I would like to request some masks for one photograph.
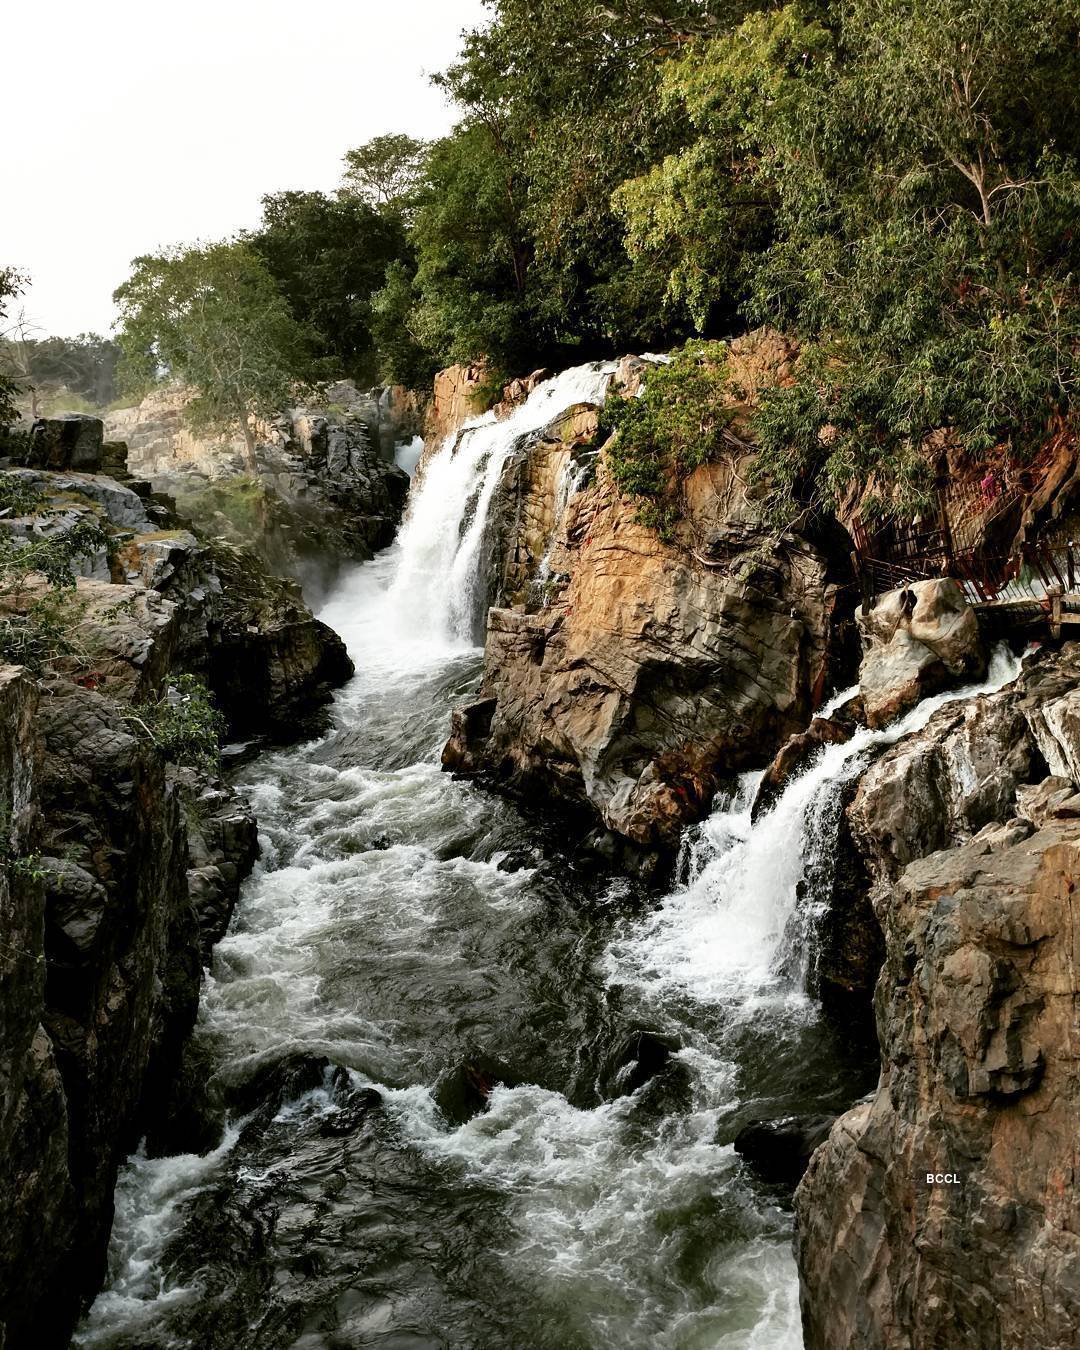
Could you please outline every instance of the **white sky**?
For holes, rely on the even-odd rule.
[[[130,259],[165,244],[220,237],[258,221],[260,196],[279,189],[334,189],[345,150],[384,132],[401,130],[424,137],[442,133],[454,116],[427,78],[456,55],[460,31],[484,19],[482,0],[18,0],[5,11],[2,82],[6,112],[0,148],[0,265],[15,265],[31,274],[32,288],[25,297],[26,315],[48,333],[106,332],[114,316],[110,293],[126,276]]]

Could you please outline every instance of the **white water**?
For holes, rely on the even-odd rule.
[[[450,648],[476,644],[483,579],[480,575],[480,557],[490,503],[505,464],[517,445],[577,403],[602,403],[615,368],[613,364],[595,363],[568,370],[541,385],[505,419],[497,422],[492,412],[468,422],[459,435],[448,438],[426,467],[422,489],[412,505],[398,543],[399,563],[391,589],[390,621],[403,636],[423,631]]]
[[[394,455],[395,464],[404,471],[412,478],[424,449],[424,442],[421,437],[415,436],[406,444],[399,445],[395,450]]]
[[[805,998],[801,979],[793,983],[779,969],[785,937],[799,937],[804,950],[795,953],[800,975],[805,976],[806,921],[792,934],[791,927],[797,916],[799,884],[812,870],[827,866],[836,828],[836,805],[842,787],[865,768],[871,748],[889,745],[924,726],[936,710],[947,703],[1002,687],[1018,675],[1020,661],[1003,646],[994,653],[987,682],[927,698],[889,727],[876,731],[861,729],[847,743],[822,747],[768,811],[751,823],[754,776],[745,776],[734,802],[723,806],[707,820],[689,884],[674,892],[648,921],[611,949],[611,976],[651,987],[685,990],[697,997],[755,1009],[771,997],[797,1001]],[[830,706],[839,707],[858,691],[853,688],[837,696]],[[812,926],[813,912],[801,916]]]
[[[543,387],[504,424],[481,420],[432,460],[399,545],[349,575],[322,615],[347,640],[358,674],[335,702],[340,732],[323,744],[278,752],[252,766],[247,788],[259,815],[264,851],[214,963],[203,1001],[200,1033],[215,1047],[223,1079],[237,1078],[286,1051],[322,1054],[380,1093],[406,1145],[446,1171],[448,1196],[467,1182],[502,1199],[511,1229],[475,1256],[504,1270],[509,1300],[527,1291],[531,1336],[561,1326],[592,1350],[797,1350],[802,1340],[788,1214],[756,1188],[726,1139],[748,1093],[779,1104],[791,1097],[782,1076],[814,1073],[817,1009],[802,988],[815,895],[800,903],[800,880],[829,857],[842,786],[861,770],[871,750],[922,726],[936,708],[975,689],[928,700],[891,728],[823,749],[755,824],[749,819],[757,775],[744,775],[732,800],[720,804],[687,849],[688,879],[652,913],[613,924],[604,918],[620,887],[593,899],[596,914],[549,913],[551,891],[529,867],[509,874],[497,866],[505,843],[521,836],[509,807],[437,769],[448,710],[476,673],[466,615],[480,585],[478,555],[487,504],[512,446],[575,402],[601,398],[607,368],[585,367]],[[119,1186],[110,1283],[81,1330],[78,1344],[97,1349],[209,1345],[168,1332],[177,1306],[199,1304],[199,1283],[174,1279],[162,1254],[192,1198],[212,1184],[250,1185],[253,1172],[233,1126],[208,1158],[132,1159]],[[502,1055],[539,1017],[554,1061],[570,1064],[614,1008],[621,1023],[674,1035],[688,1095],[679,1109],[644,1107],[649,1088],[582,1107],[538,1073],[515,1087],[496,1087],[483,1114],[452,1128],[437,1108],[432,1088],[441,1067],[479,1034]],[[272,1190],[310,1169],[309,1143],[258,1162],[257,1185]],[[338,1107],[315,1092],[281,1114],[284,1120]],[[333,1342],[313,1332],[304,1347],[370,1343],[344,1326]],[[1017,663],[998,656],[985,689],[1014,677]],[[424,1331],[454,1344],[455,1325],[419,1326]],[[256,1338],[243,1344],[286,1349],[294,1341]],[[590,954],[591,924],[601,933],[595,960]],[[461,1343],[479,1344],[466,1324]]]

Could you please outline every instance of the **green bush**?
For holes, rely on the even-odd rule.
[[[143,704],[127,711],[128,719],[147,736],[165,757],[175,763],[214,772],[220,768],[220,743],[226,729],[226,719],[214,706],[207,687],[196,676],[184,674],[175,678],[164,696],[155,703]]]
[[[616,435],[605,452],[608,468],[621,493],[639,502],[638,519],[669,541],[681,514],[681,482],[697,468],[715,458],[722,449],[733,412],[728,399],[727,361],[724,343],[690,342],[674,354],[670,362],[650,368],[641,396],[624,398],[614,389],[605,404],[601,424],[602,431]]]

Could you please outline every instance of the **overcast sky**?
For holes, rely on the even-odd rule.
[[[484,18],[479,0],[20,0],[5,10],[2,80],[7,113],[0,146],[0,263],[29,271],[33,284],[25,299],[27,315],[49,333],[106,332],[114,316],[110,293],[125,277],[130,258],[167,243],[220,237],[257,221],[261,194],[291,188],[331,190],[337,183],[343,151],[383,132],[401,130],[427,137],[449,128],[454,116],[426,78],[456,54],[460,31]]]

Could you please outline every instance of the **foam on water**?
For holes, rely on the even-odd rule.
[[[471,610],[485,586],[481,556],[488,503],[512,448],[575,402],[600,402],[613,368],[588,365],[547,382],[507,420],[479,419],[431,459],[398,545],[346,577],[321,616],[344,635],[358,674],[335,699],[336,730],[321,743],[268,754],[245,771],[264,847],[203,992],[199,1032],[225,1079],[247,1081],[251,1069],[298,1050],[344,1067],[355,1086],[377,1088],[403,1147],[427,1161],[453,1198],[465,1183],[498,1198],[510,1224],[477,1258],[497,1262],[514,1289],[528,1291],[539,1322],[557,1315],[588,1350],[795,1350],[802,1342],[789,1216],[757,1187],[721,1134],[739,1108],[747,1074],[814,1019],[797,953],[806,947],[815,896],[799,884],[829,859],[841,790],[875,748],[916,729],[957,692],[927,701],[891,728],[822,749],[765,814],[750,821],[758,775],[746,774],[685,844],[682,883],[654,910],[611,929],[603,901],[595,917],[550,915],[558,894],[529,866],[507,872],[499,865],[523,828],[509,806],[438,769],[448,707],[476,686]],[[275,1156],[236,1160],[241,1122],[232,1122],[220,1147],[204,1158],[132,1159],[121,1175],[109,1281],[76,1341],[89,1350],[194,1344],[170,1339],[170,1310],[198,1302],[198,1285],[170,1278],[164,1254],[191,1201],[212,1183],[287,1192],[295,1166],[286,1141],[341,1108],[328,1086],[285,1103],[273,1118]],[[436,1077],[475,1035],[493,1035],[527,1003],[520,1029],[574,1064],[599,1016],[672,1037],[672,1079],[677,1104],[649,1096],[653,1083],[620,1097],[599,1090],[561,1091],[537,1081],[495,1087],[482,1114],[453,1127],[436,1104]],[[252,1346],[333,1345],[311,1322],[302,1340],[252,1340]],[[1013,678],[1017,663],[998,654],[986,689]],[[556,954],[548,964],[531,947],[546,942]],[[628,888],[615,882],[602,899],[614,903]],[[390,1306],[365,1314],[383,1329]],[[589,924],[601,925],[594,957]]]

